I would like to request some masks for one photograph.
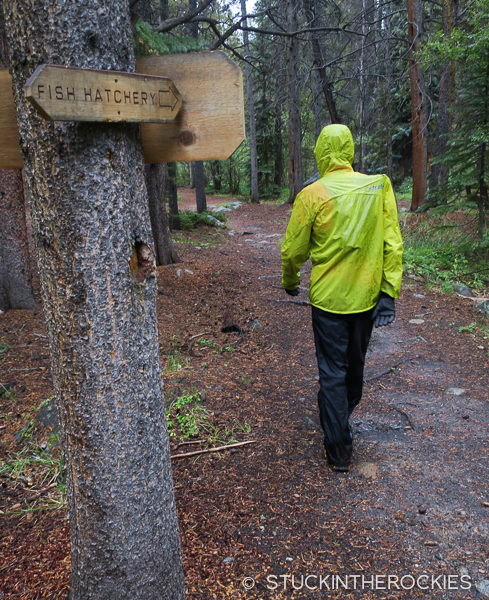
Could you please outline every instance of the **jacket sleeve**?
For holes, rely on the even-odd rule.
[[[391,182],[387,176],[385,176],[384,197],[383,207],[384,229],[383,268],[383,273],[381,285],[381,291],[394,298],[398,298],[400,294],[402,275],[402,254],[403,250],[401,234],[398,219],[396,202]]]
[[[309,257],[310,239],[314,215],[311,210],[307,192],[303,191],[295,198],[293,208],[282,247],[282,285],[284,289],[294,289],[298,287],[300,280],[300,270],[301,266]]]

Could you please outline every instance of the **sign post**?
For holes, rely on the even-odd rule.
[[[49,65],[39,65],[25,85],[25,95],[43,117],[50,120],[73,121],[91,121],[164,122],[174,120],[182,105],[181,96],[171,80],[166,77],[110,71],[101,71]]]
[[[187,54],[143,57],[137,60],[137,74],[47,65],[39,66],[26,84],[26,95],[43,117],[54,120],[112,122],[117,121],[140,122],[144,156],[146,163],[185,161],[219,160],[228,158],[245,138],[242,70],[220,50]],[[23,164],[18,144],[18,134],[10,76],[7,70],[0,71],[0,168],[21,168]]]

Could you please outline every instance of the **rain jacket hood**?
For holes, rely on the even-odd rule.
[[[352,134],[347,126],[339,124],[332,124],[323,128],[318,138],[314,151],[320,176],[323,177],[326,173],[341,169],[347,169],[351,170],[354,157],[354,144]]]

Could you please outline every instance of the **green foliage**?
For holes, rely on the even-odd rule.
[[[211,446],[216,444],[225,445],[236,441],[236,433],[249,433],[252,428],[248,425],[236,422],[231,425],[218,425],[212,422],[211,418],[212,414],[203,405],[204,401],[200,392],[190,393],[186,392],[170,403],[166,410],[167,427],[170,437],[182,441],[202,437],[207,446]]]
[[[454,283],[460,282],[477,289],[487,289],[489,285],[487,266],[488,255],[487,251],[482,251],[475,238],[469,236],[462,226],[456,223],[449,223],[450,215],[437,219],[428,217],[416,226],[408,226],[405,222],[402,227],[403,233],[404,254],[403,258],[404,268],[407,273],[422,277],[428,288],[436,286],[446,293],[452,292]]]
[[[226,217],[224,213],[214,212],[207,210],[200,213],[189,210],[179,212],[180,224],[182,229],[192,229],[200,225],[216,226],[214,218],[223,223],[226,221]]]
[[[215,343],[211,340],[203,338],[199,338],[198,340],[198,344],[205,347],[214,347],[215,345]]]
[[[0,361],[4,362],[6,359],[6,355],[10,348],[8,344],[2,341],[0,341]]]
[[[204,43],[189,36],[183,35],[176,36],[173,34],[167,34],[155,32],[151,25],[139,18],[133,29],[133,35],[135,51],[136,56],[161,55],[192,52],[202,50],[204,47]]]
[[[177,397],[170,405],[166,411],[167,426],[170,437],[179,437],[179,439],[188,439],[196,436],[201,430],[208,418],[206,409],[202,405],[201,393],[197,392],[193,394],[188,393]]]
[[[59,509],[65,505],[65,495],[66,491],[63,460],[60,449],[54,447],[57,443],[57,435],[55,441],[51,435],[48,441],[39,445],[29,442],[17,454],[9,454],[7,458],[0,462],[0,476],[7,477],[15,481],[15,485],[26,485],[37,491],[43,488],[47,493],[31,504],[24,500],[24,506],[11,513],[23,513],[35,510]]]
[[[439,70],[448,60],[457,61],[457,82],[458,98],[452,113],[453,123],[447,141],[448,149],[444,155],[435,159],[432,164],[443,164],[447,166],[450,174],[448,180],[441,189],[430,190],[431,196],[435,198],[437,203],[443,202],[461,205],[469,209],[476,205],[479,212],[479,237],[483,238],[485,227],[485,214],[489,207],[484,205],[482,182],[487,186],[489,178],[489,0],[477,0],[468,6],[463,20],[450,36],[439,33],[432,35],[422,49],[422,58],[425,69],[430,65]]]
[[[0,397],[3,396],[7,398],[11,401],[15,402],[15,398],[14,394],[11,390],[1,383],[0,384]]]
[[[18,437],[22,448],[17,452],[8,454],[6,458],[0,462],[0,477],[7,477],[14,481],[14,487],[19,485],[26,486],[37,493],[37,499],[30,503],[25,499],[22,507],[12,511],[11,514],[23,513],[33,511],[62,508],[65,504],[65,492],[66,492],[63,460],[57,434],[50,434],[47,440],[39,442],[33,438],[35,420],[32,414],[44,406],[50,399],[42,402],[38,407],[34,407],[22,416],[28,421],[20,431]]]
[[[182,369],[188,366],[188,359],[183,357],[182,357],[180,348],[178,344],[172,344],[172,348],[168,354],[167,359],[168,370],[172,373],[178,373]]]

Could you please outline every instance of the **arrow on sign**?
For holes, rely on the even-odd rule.
[[[173,98],[173,105],[172,103],[168,104],[162,104],[160,100],[160,106],[168,108],[170,108],[173,112],[179,101],[179,99],[174,93],[172,88],[171,88],[167,90],[166,91],[162,90],[162,93],[166,93],[170,94],[170,103],[172,100],[172,96]]]
[[[77,68],[54,65],[40,65],[26,83],[25,89],[26,97],[45,118],[51,120],[88,121],[167,122],[175,120],[182,103],[181,97],[172,80],[166,77],[142,74]]]

